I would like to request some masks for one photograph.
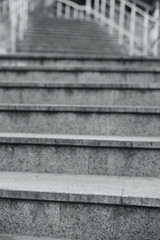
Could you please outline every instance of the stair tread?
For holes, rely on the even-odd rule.
[[[83,83],[69,82],[60,82],[38,81],[27,82],[22,80],[23,81],[6,81],[0,81],[0,88],[43,88],[43,89],[47,88],[52,89],[50,88],[65,89],[115,89],[119,90],[123,89],[144,90],[160,90],[160,83],[135,83],[110,83],[100,82],[96,83],[88,82]]]
[[[111,60],[120,61],[132,61],[130,62],[138,61],[142,61],[146,62],[151,61],[160,61],[160,57],[144,57],[132,56],[134,57],[126,56],[118,56],[120,55],[114,56],[110,55],[106,56],[102,54],[99,54],[97,57],[97,54],[88,55],[86,54],[78,54],[70,53],[66,54],[60,53],[30,53],[26,52],[20,53],[22,52],[18,52],[14,54],[8,54],[8,53],[1,55],[0,54],[0,59],[41,59],[39,60],[43,59],[60,60],[75,60],[79,61],[88,60],[102,61],[100,60],[113,61]]]
[[[28,111],[35,112],[39,111],[48,112],[68,112],[66,113],[73,112],[92,113],[122,113],[145,114],[160,114],[160,107],[150,106],[115,106],[87,105],[76,105],[50,104],[20,104],[16,103],[18,104],[0,104],[0,111]]]
[[[108,176],[86,175],[72,175],[56,174],[34,173],[22,172],[24,173],[16,172],[0,172],[0,198],[7,198],[31,200],[56,201],[78,202],[91,203],[105,204],[141,206],[156,207],[160,207],[160,190],[159,192],[160,178],[142,177],[126,177]]]
[[[143,136],[145,137],[137,136],[107,136],[95,135],[97,136],[89,135],[76,135],[60,134],[56,134],[24,133],[0,133],[0,143],[27,144],[54,145],[75,146],[101,147],[110,147],[131,148],[142,148],[159,149],[160,147],[160,137],[151,137]]]
[[[132,73],[136,72],[149,73],[149,72],[154,73],[159,73],[160,71],[160,67],[156,66],[157,67],[151,66],[118,66],[114,67],[110,66],[70,66],[28,66],[13,66],[7,65],[5,66],[0,66],[0,71],[34,71],[47,72],[51,71],[65,72],[63,73],[68,72],[114,72],[112,73],[125,72]]]
[[[69,239],[64,239],[60,238],[62,239],[58,239],[56,238],[57,239],[54,238],[40,237],[24,236],[9,235],[4,234],[0,234],[0,240],[71,240]]]

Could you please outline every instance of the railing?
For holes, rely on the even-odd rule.
[[[69,19],[71,18],[77,20],[75,19],[84,20],[88,20],[88,14],[86,10],[86,6],[80,5],[77,4],[71,1],[65,0],[60,0],[56,1],[53,1],[53,5],[52,6],[52,1],[50,1],[52,8],[49,8],[49,9],[53,15],[54,15],[58,18],[62,18]]]
[[[9,11],[9,2],[4,0],[1,2],[0,3],[0,19],[4,16],[8,15]]]
[[[152,15],[150,13],[151,8],[146,4],[141,3],[137,0],[86,0],[86,6],[81,6],[72,2],[69,0],[54,0],[54,5],[56,9],[56,13],[57,17],[62,18],[70,18],[77,19],[94,20],[100,23],[108,26],[110,35],[115,33],[118,34],[118,40],[119,44],[128,44],[129,55],[151,55],[158,56],[159,27],[159,22],[160,10],[159,12],[160,5],[158,0],[153,8],[155,8]]]
[[[130,55],[151,55],[158,56],[159,28],[160,4],[158,0],[156,2],[153,9],[151,14],[147,4],[140,4],[140,0],[86,0],[86,5],[82,6],[75,3],[70,0],[49,0],[50,4],[52,5],[52,9],[54,9],[54,13],[58,18],[75,19],[91,21],[95,21],[105,26],[103,27],[108,30],[111,35],[117,34],[118,43],[121,45],[124,44],[128,46],[128,50]],[[10,34],[11,50],[13,53],[16,52],[16,43],[17,39],[22,41],[24,37],[24,33],[28,23],[29,12],[35,10],[38,6],[41,0],[3,0],[0,4],[0,18],[3,19],[8,17],[10,21],[10,27],[11,31]],[[45,7],[45,2],[42,1]]]
[[[28,20],[29,12],[35,10],[38,5],[38,1],[34,0],[3,0],[0,4],[0,22],[5,24],[8,20],[10,27],[10,34],[5,39],[5,41],[9,41],[10,42],[10,46],[9,47],[11,52],[14,53],[16,52],[16,44],[17,40],[18,40],[22,41],[24,37],[24,33],[26,29],[28,24]],[[0,36],[0,41],[2,38],[2,36]]]

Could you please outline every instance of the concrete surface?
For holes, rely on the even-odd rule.
[[[160,193],[159,189],[160,183],[160,179],[156,178],[123,177],[111,176],[98,176],[94,175],[90,176],[82,175],[60,175],[27,173],[11,172],[0,172],[0,198],[19,199],[34,200],[72,202],[79,202],[103,204],[112,204],[137,206],[150,207],[160,207]]]
[[[90,82],[114,82],[118,83],[125,82],[147,82],[145,83],[159,82],[160,68],[156,67],[112,67],[72,67],[49,67],[35,66],[37,67],[32,66],[28,67],[8,66],[0,66],[0,81],[40,81],[65,81]]]
[[[160,213],[159,208],[160,206],[159,179],[145,178],[130,178],[105,177],[91,176],[87,177],[81,176],[38,175],[14,173],[10,174],[5,172],[0,174],[0,195],[5,198],[0,198],[0,219],[1,223],[0,228],[1,233],[19,235],[49,237],[58,238],[102,240],[105,239],[109,240],[112,239],[122,240],[126,239],[151,239],[158,240],[160,236],[159,229],[160,225]],[[128,190],[132,181],[133,189]],[[94,199],[95,203],[91,203]],[[115,204],[118,200],[119,204]]]
[[[160,163],[159,159],[160,153],[160,138],[120,137],[88,136],[75,136],[31,134],[1,134],[0,141],[0,171],[7,171],[32,172],[68,174],[90,174],[118,176],[137,176],[160,177]]]
[[[69,53],[56,54],[49,54],[43,53],[45,54],[37,53],[18,53],[13,55],[11,55],[5,54],[4,56],[0,55],[0,64],[3,65],[9,65],[7,64],[16,65],[30,65],[37,64],[35,65],[56,66],[65,66],[69,65],[74,66],[84,66],[88,65],[93,66],[121,66],[128,65],[135,66],[139,65],[144,66],[148,65],[149,66],[159,66],[160,60],[160,58],[141,57],[117,56],[105,56],[105,54],[93,55]]]
[[[88,106],[50,105],[22,105],[16,104],[4,105],[0,104],[0,132],[20,132],[39,133],[60,134],[89,135],[128,136],[160,136],[160,107],[114,107],[110,106],[106,107],[96,106]]]
[[[70,240],[68,239],[62,239],[48,238],[45,237],[45,238],[34,237],[30,236],[26,237],[28,236],[20,236],[8,235],[4,234],[6,235],[1,235],[0,233],[0,240]]]
[[[0,103],[18,103],[25,104],[23,103],[33,104],[58,104],[79,105],[96,105],[107,106],[111,105],[128,106],[160,106],[160,84],[157,83],[153,84],[142,83],[132,84],[123,83],[119,84],[105,83],[78,83],[74,82],[70,83],[60,82],[27,82],[22,81],[16,82],[10,82],[0,81]]]

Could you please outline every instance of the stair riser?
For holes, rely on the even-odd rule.
[[[42,71],[17,70],[11,70],[13,71],[5,70],[1,70],[0,73],[0,81],[32,81],[63,81],[70,82],[68,81],[83,82],[112,82],[120,83],[129,82],[133,83],[140,82],[147,82],[145,83],[159,82],[160,76],[160,72],[158,73],[146,72],[147,73],[139,72],[109,72],[97,72],[73,71],[68,72],[68,71]]]
[[[2,233],[8,233],[20,235],[41,236],[74,239],[106,240],[113,239],[126,240],[130,239],[134,240],[139,239],[144,240],[149,239],[159,240],[160,236],[159,230],[160,212],[158,208],[148,208],[130,207],[111,205],[85,204],[68,203],[36,201],[18,200],[14,200],[0,199],[0,206],[1,210],[0,217],[1,224],[0,229]]]
[[[34,39],[34,40],[26,39],[28,40],[24,40],[26,41],[17,45],[19,46],[23,46],[36,47],[37,43],[38,45],[38,47],[56,47],[63,46],[64,48],[66,47],[70,47],[80,49],[85,47],[89,47],[90,49],[95,48],[95,49],[100,47],[104,47],[105,50],[107,44],[111,46],[109,47],[113,47],[113,44],[117,43],[117,41],[113,41],[111,42],[110,40],[105,42],[98,42],[90,40],[86,41],[85,40],[79,41],[76,40],[76,39],[72,41],[73,40],[68,39],[68,42],[64,42],[61,40],[57,39],[56,41],[54,40],[48,40],[50,39],[44,40],[46,42],[42,42],[39,40]]]
[[[68,29],[63,31],[58,29],[55,32],[55,28],[54,30],[50,29],[41,30],[37,29],[27,29],[26,33],[25,31],[25,36],[27,36],[29,35],[34,38],[35,37],[42,36],[42,38],[46,38],[46,33],[48,37],[54,36],[52,37],[60,37],[65,36],[70,38],[85,39],[85,38],[90,39],[95,39],[100,40],[98,41],[104,40],[108,38],[108,39],[112,39],[109,35],[104,35],[101,37],[98,36],[102,34],[102,32],[93,32],[73,30],[68,30]],[[113,39],[114,39],[118,39],[114,36],[113,35]]]
[[[84,112],[80,113],[76,112],[58,112],[58,109],[57,112],[20,112],[16,111],[6,112],[0,112],[0,132],[23,132],[44,133],[69,134],[96,135],[133,136],[160,136],[160,114],[141,114],[133,113],[135,114],[125,113],[111,113],[113,112],[103,113],[98,112],[96,113],[90,113]]]
[[[81,67],[85,66],[96,67],[98,66],[103,67],[112,66],[116,67],[123,66],[151,66],[158,66],[160,65],[160,61],[156,60],[149,60],[145,61],[137,60],[136,61],[132,60],[113,60],[83,60],[83,54],[82,56],[82,60],[75,60],[77,59],[69,60],[62,60],[46,59],[41,59],[39,56],[39,59],[17,59],[3,59],[1,56],[0,61],[0,65],[9,65],[7,64],[14,66],[24,66],[33,65],[40,66],[38,65],[46,66],[50,66],[54,67],[58,66],[62,67],[63,66],[76,66]],[[80,58],[78,54],[74,54],[74,52],[72,55],[78,58]],[[103,56],[101,53],[101,57],[103,58]],[[65,56],[65,55],[66,54],[62,55]],[[67,58],[67,53],[66,56]],[[105,58],[105,53],[104,56]],[[98,55],[97,58],[99,57]]]
[[[65,104],[72,105],[98,105],[107,106],[111,105],[126,106],[160,106],[160,90],[138,90],[134,89],[130,90],[120,89],[76,89],[72,88],[68,89],[59,88],[24,88],[0,88],[0,103],[9,103],[14,104],[12,103],[27,104],[62,104],[67,105]]]
[[[42,43],[36,42],[32,42],[31,40],[31,43],[28,43],[24,42],[23,44],[19,44],[18,47],[19,48],[23,49],[21,50],[28,48],[34,48],[32,49],[39,51],[37,50],[41,48],[45,50],[50,50],[52,51],[57,48],[57,50],[62,48],[65,53],[65,49],[70,49],[75,51],[88,51],[97,52],[101,50],[101,53],[103,53],[102,50],[104,50],[104,52],[111,52],[111,50],[106,48],[106,43],[104,44],[96,44],[98,43],[93,44],[93,42],[88,43],[84,42],[82,43],[78,42],[78,43],[75,42],[73,43],[69,41],[67,43],[63,44],[61,41],[56,43],[48,42]],[[109,43],[111,49],[112,48],[114,47],[113,51],[114,52],[116,52],[116,50],[122,50],[117,47],[116,45],[115,48],[112,43]]]
[[[95,147],[84,145],[74,146],[70,143],[66,143],[66,147],[60,144],[46,145],[31,144],[29,140],[24,144],[19,143],[19,141],[13,141],[13,143],[0,143],[0,171],[32,172],[41,173],[68,174],[102,175],[117,176],[160,177],[160,149],[147,148],[121,147],[117,147],[113,142],[107,147],[101,147],[95,144],[94,143]]]
[[[77,43],[73,44],[69,42],[65,44],[61,43],[54,44],[50,43],[41,44],[37,43],[32,43],[30,44],[26,43],[18,45],[18,49],[20,48],[23,52],[23,46],[25,50],[26,49],[28,48],[28,50],[33,49],[37,51],[38,52],[41,48],[45,50],[46,48],[46,52],[49,51],[54,52],[54,48],[56,51],[56,46],[58,51],[58,49],[63,49],[64,53],[65,51],[65,49],[69,49],[73,51],[75,50],[75,52],[80,51],[84,52],[87,51],[93,51],[93,53],[96,52],[101,51],[102,53],[102,51],[110,53],[108,52],[110,51],[106,50],[106,46],[105,44],[101,45],[93,45],[92,43],[86,44],[85,43],[80,45],[77,48]],[[116,48],[112,51],[115,53],[117,48],[115,47]],[[109,47],[113,47],[113,44],[112,46]]]
[[[41,42],[49,40],[54,40],[58,39],[62,41],[64,40],[64,36],[67,40],[78,41],[90,41],[88,40],[99,43],[104,42],[108,40],[108,41],[112,42],[113,41],[111,40],[119,42],[118,41],[117,37],[112,37],[108,35],[101,37],[99,37],[100,34],[96,35],[98,34],[80,33],[80,32],[76,34],[74,32],[70,32],[66,31],[67,32],[63,32],[41,31],[35,31],[37,30],[29,31],[25,32],[25,36],[24,40],[26,40],[26,38],[30,37],[30,40],[39,40],[39,42]]]
[[[18,46],[17,48],[17,52],[21,52],[26,53],[26,52],[33,53],[43,53],[54,54],[58,53],[62,54],[63,53],[64,55],[68,53],[80,54],[87,55],[91,55],[91,56],[96,54],[101,56],[102,54],[106,56],[111,56],[111,55],[116,57],[117,55],[117,51],[116,49],[112,50],[112,54],[110,50],[100,48],[94,49],[83,48],[79,49],[70,47],[66,48],[61,47],[59,48],[55,48],[51,47],[47,48],[41,47],[31,47],[27,46],[23,47]],[[118,53],[119,56],[124,56],[124,52],[122,48]]]

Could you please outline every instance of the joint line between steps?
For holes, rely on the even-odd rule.
[[[123,204],[123,195],[126,183],[127,180],[125,179],[123,184],[121,196],[120,200],[121,204],[122,206]]]

